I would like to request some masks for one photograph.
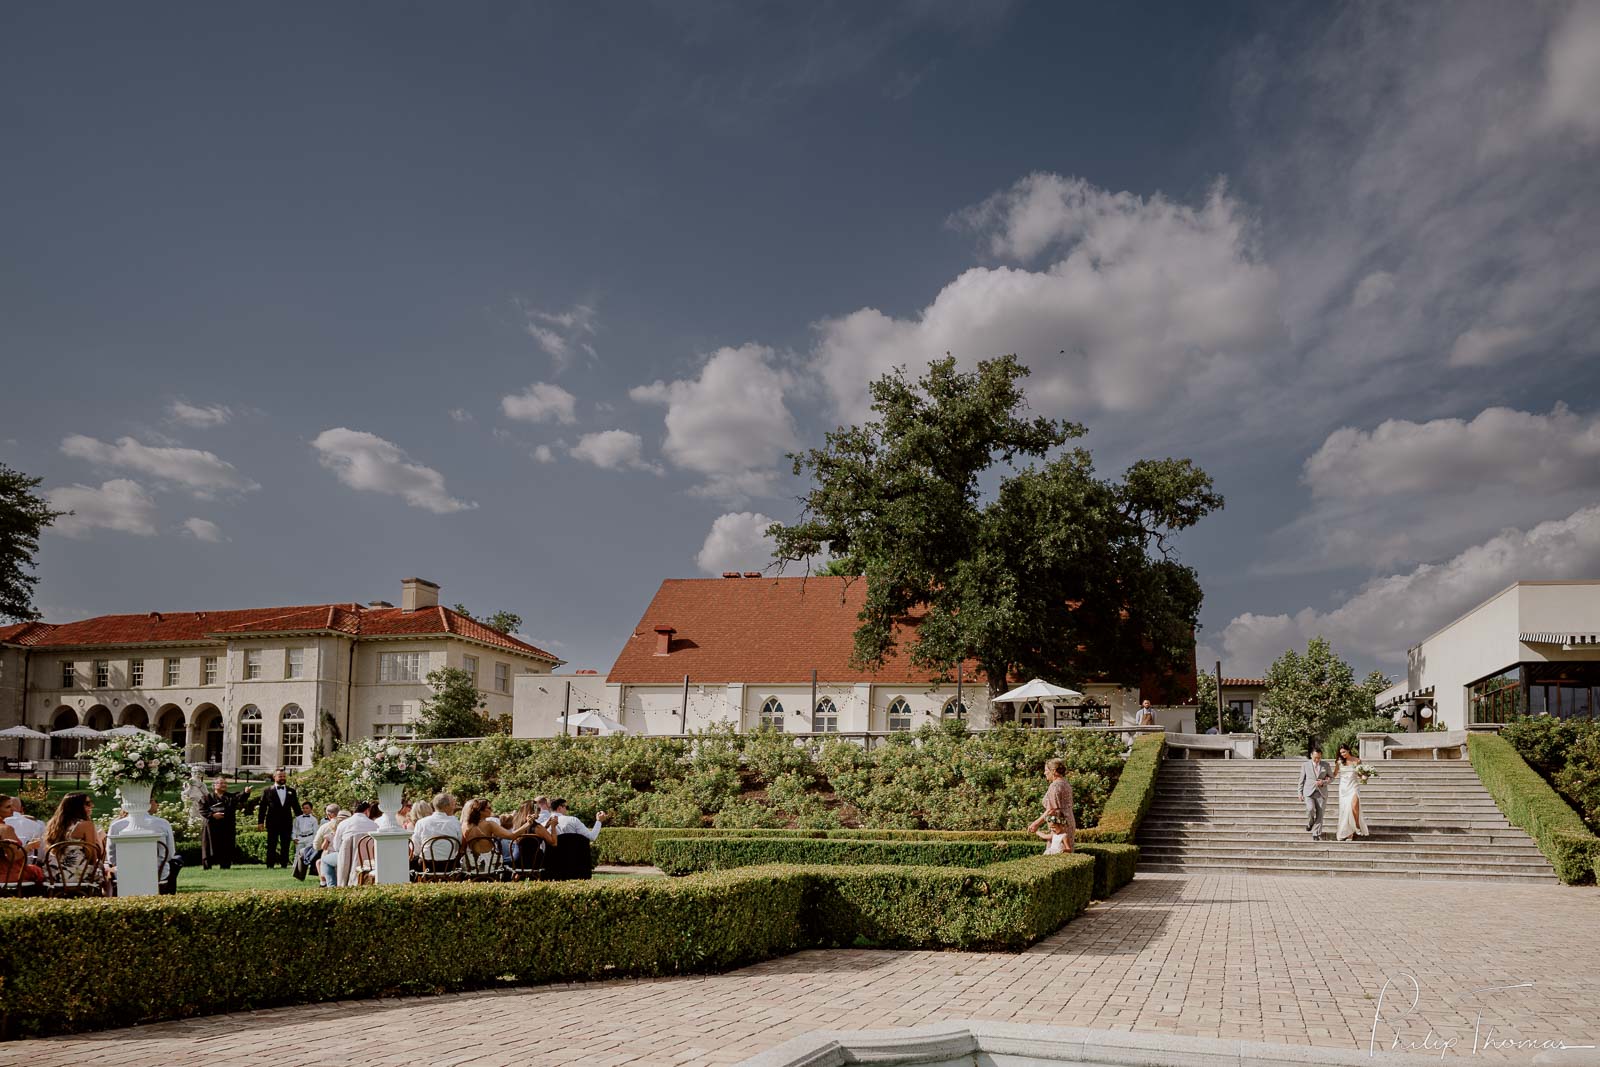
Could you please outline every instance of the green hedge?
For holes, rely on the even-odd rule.
[[[237,864],[265,864],[267,835],[264,831],[240,831],[237,835],[237,851],[233,862]],[[201,846],[198,841],[178,843],[178,855],[183,858],[185,867],[191,869],[199,867],[201,863]]]
[[[755,837],[850,840],[854,839],[928,841],[1038,841],[1038,837],[1025,831],[998,830],[985,831],[897,830],[854,829],[810,830],[802,829],[666,828],[605,827],[594,844],[596,864],[643,865],[652,863],[652,853],[655,842],[661,839]]]
[[[1090,856],[1095,860],[1093,895],[1095,899],[1104,900],[1133,879],[1139,854],[1138,846],[1132,844],[1105,842],[1083,842],[1075,845],[1075,852]]]
[[[1087,906],[1095,868],[1090,856],[1040,856],[978,869],[907,867],[754,867],[681,878],[556,883],[407,885],[322,893],[263,891],[105,900],[0,902],[0,1037],[18,1037],[284,1004],[524,983],[720,971],[810,946],[866,943],[928,949],[1020,949],[1054,930]]]
[[[972,841],[827,840],[773,837],[706,837],[676,838],[664,836],[656,840],[652,856],[654,863],[668,874],[678,875],[768,864],[816,864],[840,866],[895,865],[974,868],[1041,855],[1043,845],[1039,840],[1011,842]]]
[[[1131,843],[1154,798],[1157,777],[1165,747],[1165,734],[1136,734],[1119,780],[1106,802],[1098,824],[1079,831],[1078,840],[1084,842]]]
[[[1553,865],[1558,878],[1572,885],[1594,879],[1596,863],[1600,863],[1600,838],[1589,832],[1578,815],[1504,738],[1474,732],[1468,735],[1469,758],[1479,777],[1509,821],[1527,831]]]

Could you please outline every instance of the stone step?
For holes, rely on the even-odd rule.
[[[1258,861],[1266,859],[1287,859],[1302,863],[1307,855],[1341,860],[1353,858],[1369,862],[1401,860],[1420,863],[1444,863],[1459,866],[1501,866],[1507,864],[1530,864],[1537,867],[1547,866],[1536,848],[1531,854],[1508,845],[1501,849],[1460,849],[1445,845],[1421,845],[1405,842],[1377,841],[1365,838],[1350,842],[1339,842],[1330,829],[1320,841],[1313,841],[1305,834],[1297,841],[1263,841],[1243,845],[1202,843],[1166,844],[1140,842],[1141,856],[1158,857],[1202,858],[1210,856],[1246,856]]]
[[[1211,874],[1266,876],[1276,875],[1306,877],[1336,876],[1341,877],[1385,877],[1412,880],[1472,880],[1535,883],[1552,883],[1557,881],[1553,871],[1539,872],[1518,872],[1462,870],[1452,873],[1429,870],[1410,869],[1398,866],[1390,870],[1357,869],[1229,862],[1201,862],[1163,863],[1147,862],[1141,857],[1139,871],[1151,873]]]
[[[1261,831],[1282,827],[1304,826],[1307,820],[1306,812],[1302,809],[1294,812],[1266,812],[1258,813],[1236,812],[1223,815],[1189,812],[1148,816],[1143,825],[1152,829],[1158,826],[1182,827],[1200,825],[1223,827],[1236,827]],[[1363,815],[1370,824],[1388,829],[1409,828],[1423,829],[1511,828],[1511,824],[1502,816],[1419,816],[1414,813],[1376,812],[1368,809]],[[1325,821],[1337,820],[1337,810],[1331,809],[1324,814]]]
[[[1372,825],[1371,842],[1407,844],[1423,847],[1448,847],[1455,850],[1496,849],[1511,849],[1519,853],[1542,855],[1536,844],[1519,831],[1508,833],[1479,832],[1475,833],[1447,832],[1425,833],[1412,830],[1383,830]],[[1143,828],[1139,835],[1139,845],[1233,844],[1247,847],[1266,842],[1292,842],[1309,841],[1302,824],[1290,830],[1274,831],[1265,834],[1203,827],[1182,829],[1160,828]]]

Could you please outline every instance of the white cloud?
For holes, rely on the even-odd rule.
[[[1220,183],[1196,207],[1100,189],[1081,180],[1052,174],[1034,174],[954,217],[957,224],[979,230],[994,255],[1028,261],[1056,249],[1055,259],[1041,270],[1002,266],[971,268],[949,283],[920,314],[897,319],[870,307],[819,323],[815,362],[841,418],[855,422],[868,412],[868,383],[898,365],[918,374],[933,355],[949,352],[963,365],[1014,352],[1033,370],[1027,389],[1032,406],[1054,413],[1099,409],[1120,413],[1156,409],[1183,393],[1191,404],[1197,394],[1221,395],[1252,379],[1256,357],[1286,340],[1278,308],[1279,277],[1257,252],[1249,213]]]
[[[230,408],[224,405],[193,405],[181,400],[173,400],[169,406],[169,417],[172,421],[196,428],[211,428],[223,425],[230,421],[233,413]]]
[[[666,405],[664,454],[676,466],[706,477],[695,493],[731,499],[770,493],[776,477],[775,465],[799,444],[794,421],[785,403],[785,392],[795,386],[791,374],[773,365],[774,353],[770,348],[751,344],[719,349],[709,357],[696,378],[636,387],[628,395],[637,402]]]
[[[448,413],[449,417],[454,421],[458,423],[469,423],[475,421],[475,419],[471,412],[462,408],[451,408]]]
[[[1500,362],[1524,352],[1524,345],[1533,336],[1532,331],[1521,327],[1509,326],[1485,326],[1468,329],[1457,337],[1451,349],[1448,363],[1459,367],[1485,366]]]
[[[1576,3],[1571,6],[1563,23],[1551,34],[1547,48],[1544,92],[1541,104],[1542,116],[1546,124],[1555,130],[1570,131],[1591,139],[1600,138],[1600,8],[1592,3]]]
[[[1566,517],[1538,524],[1527,531],[1509,529],[1440,563],[1424,563],[1409,571],[1374,579],[1326,613],[1309,607],[1290,615],[1240,614],[1221,633],[1225,671],[1231,674],[1258,674],[1287,647],[1302,647],[1311,636],[1326,636],[1345,657],[1368,657],[1392,666],[1405,663],[1407,650],[1444,624],[1516,580],[1590,578],[1600,571],[1600,505],[1583,508]]]
[[[1394,292],[1396,286],[1395,275],[1386,271],[1375,271],[1362,278],[1355,288],[1352,299],[1352,306],[1357,309],[1369,306],[1385,298]]]
[[[220,543],[226,540],[217,524],[211,521],[196,517],[190,517],[183,523],[182,528],[185,533],[196,540],[207,543]]]
[[[715,575],[725,572],[763,569],[772,562],[773,540],[765,533],[774,520],[763,514],[747,512],[724,513],[714,521],[696,558],[696,563],[704,573]]]
[[[522,393],[503,396],[501,401],[502,411],[508,418],[536,423],[550,421],[566,424],[575,422],[576,399],[573,394],[558,385],[548,383],[536,382],[528,386]]]
[[[259,488],[258,484],[246,478],[232,465],[210,452],[188,448],[147,446],[130,437],[122,437],[114,445],[85,435],[73,434],[62,440],[61,451],[66,455],[88,461],[99,467],[131,470],[186,489],[201,497],[224,491],[250,491]]]
[[[643,460],[642,455],[642,440],[639,435],[619,429],[583,434],[569,452],[573,457],[604,469],[637,469],[660,473],[660,468]]]
[[[518,307],[524,314],[524,329],[552,359],[554,368],[558,372],[565,369],[580,351],[594,359],[597,355],[590,339],[598,332],[598,318],[596,309],[589,305],[579,304],[561,312],[551,312],[538,309],[523,301],[517,301]]]
[[[476,508],[477,504],[460,500],[448,494],[442,475],[438,471],[413,461],[400,447],[385,439],[371,433],[341,427],[324,430],[312,442],[324,467],[335,472],[341,482],[354,489],[401,496],[408,505],[440,514],[445,514]]]
[[[112,479],[97,487],[76,484],[50,490],[45,494],[53,510],[73,512],[57,519],[50,530],[75,539],[86,537],[93,529],[104,529],[152,537],[157,531],[158,510],[153,499],[138,483],[127,479]]]
[[[1466,487],[1472,492],[1516,486],[1552,491],[1585,486],[1600,486],[1600,415],[1578,415],[1560,403],[1547,416],[1493,406],[1470,420],[1443,418],[1421,423],[1391,418],[1369,432],[1347,427],[1334,431],[1304,464],[1304,479],[1316,497],[1359,499],[1364,497],[1443,493]]]
[[[550,445],[544,444],[536,445],[532,452],[532,456],[536,462],[543,464],[548,464],[554,462],[556,457],[554,451]]]

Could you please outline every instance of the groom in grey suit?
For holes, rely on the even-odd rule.
[[[1299,794],[1304,801],[1308,816],[1307,827],[1313,840],[1320,840],[1322,835],[1327,786],[1331,778],[1321,760],[1321,750],[1313,746],[1308,758],[1302,765],[1299,784]]]

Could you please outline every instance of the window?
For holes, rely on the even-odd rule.
[[[817,704],[813,714],[812,727],[812,732],[838,732],[838,712],[834,703],[829,697],[823,697]]]
[[[902,697],[897,697],[889,706],[887,714],[887,722],[889,731],[909,731],[911,727],[912,713],[909,703]]]
[[[301,648],[291,648],[286,651],[285,670],[285,677],[292,679],[302,678],[304,674],[304,666],[305,650]]]
[[[299,705],[291,704],[284,708],[281,715],[280,747],[280,762],[287,767],[297,767],[303,764],[305,728],[304,715]]]
[[[142,659],[135,659],[130,662],[130,686],[136,688],[144,686],[144,672],[145,664]]]
[[[249,649],[245,651],[244,676],[246,680],[255,680],[262,678],[263,652],[259,649]]]
[[[502,693],[508,693],[510,689],[510,668],[509,664],[497,662],[494,666],[495,682],[495,690]]]
[[[379,682],[414,682],[422,680],[422,653],[418,652],[381,653],[379,661]]]
[[[763,704],[758,715],[758,728],[763,729],[769,729],[782,732],[784,728],[784,709],[777,697],[770,697]]]
[[[955,697],[950,697],[941,708],[941,718],[950,719],[966,719],[968,710],[964,703]]]
[[[219,661],[217,656],[205,656],[202,661],[202,676],[204,685],[215,685],[218,681],[218,669]]]
[[[1253,700],[1240,700],[1228,700],[1227,705],[1229,710],[1245,728],[1249,728],[1253,719]]]
[[[165,659],[165,686],[174,687],[180,685],[180,660],[175,658]]]
[[[241,766],[250,767],[260,766],[262,754],[262,718],[259,709],[252,705],[248,705],[241,711],[239,734],[239,760]]]
[[[75,687],[75,663],[71,661],[63,661],[61,664],[61,687],[66,689]]]
[[[478,657],[469,655],[463,656],[463,670],[470,675],[474,685],[477,685],[478,680],[479,662]]]
[[[412,734],[412,728],[410,724],[404,723],[380,723],[373,726],[373,737],[378,739],[397,738],[410,738]]]
[[[105,660],[94,660],[95,680],[95,684],[96,688],[107,688],[110,684],[110,672],[109,661]]]
[[[1505,723],[1521,711],[1521,667],[1514,667],[1506,671],[1473,684],[1469,687],[1470,723]]]
[[[1017,720],[1020,726],[1027,728],[1044,728],[1046,724],[1046,711],[1039,700],[1029,700],[1017,711]]]

